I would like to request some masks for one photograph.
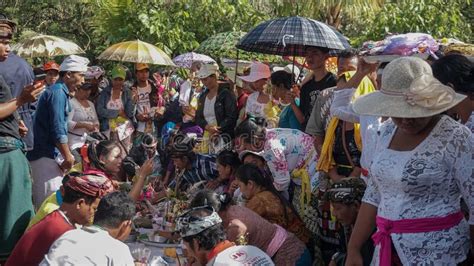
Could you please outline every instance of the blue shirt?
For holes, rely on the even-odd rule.
[[[28,153],[28,159],[31,161],[44,157],[54,159],[59,152],[56,146],[57,143],[66,144],[68,143],[68,132],[67,128],[68,114],[70,112],[69,95],[69,91],[66,85],[62,81],[58,81],[57,83],[47,88],[42,94],[39,100],[38,99],[37,109],[34,115],[34,139],[36,140],[34,143],[34,149]]]
[[[286,106],[282,111],[280,114],[279,123],[278,127],[281,128],[285,128],[296,129],[301,130],[302,126],[301,124],[296,117],[296,116],[291,106]],[[298,98],[294,100],[297,106],[300,106],[300,102]]]
[[[28,85],[33,83],[35,77],[32,69],[30,65],[22,58],[12,52],[4,62],[0,62],[0,73],[4,78],[7,84],[11,89],[12,95],[14,98],[19,96],[23,90],[24,87]],[[27,149],[30,150],[33,148],[33,125],[32,114],[35,108],[34,105],[36,103],[26,103],[17,110],[21,118],[24,122],[27,128],[29,129],[26,136],[23,139],[27,145]]]

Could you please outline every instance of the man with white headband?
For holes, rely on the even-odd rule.
[[[266,253],[254,246],[237,246],[232,242],[226,240],[226,234],[222,225],[222,220],[212,207],[206,206],[191,209],[178,218],[177,223],[177,228],[182,238],[189,255],[195,258],[200,265],[274,265],[271,259]]]
[[[35,206],[38,208],[45,198],[60,187],[63,174],[64,171],[68,171],[74,163],[74,158],[68,146],[68,130],[67,123],[70,110],[69,98],[73,97],[78,87],[82,85],[84,81],[84,74],[87,70],[88,59],[80,56],[72,55],[64,59],[59,70],[60,80],[46,90],[38,101],[37,108],[34,119],[34,138],[38,141],[35,141],[33,151],[27,155],[31,165],[34,183],[33,188],[33,198]]]

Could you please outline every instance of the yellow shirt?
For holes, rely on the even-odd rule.
[[[354,93],[353,98],[353,100],[360,96],[370,93],[375,91],[375,87],[370,79],[366,76],[365,76],[361,81],[359,85]],[[348,81],[353,77],[356,72],[357,71],[349,71],[344,73],[343,73],[345,80]]]
[[[31,228],[32,226],[40,221],[46,216],[56,210],[60,207],[57,200],[57,193],[61,193],[58,191],[56,191],[46,198],[41,205],[36,214],[29,223],[27,229],[27,230]]]

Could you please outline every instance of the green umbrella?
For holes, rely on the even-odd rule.
[[[210,56],[213,58],[219,58],[223,57],[227,58],[236,59],[237,58],[243,60],[256,60],[264,62],[280,62],[282,61],[281,57],[268,55],[257,53],[253,53],[241,51],[238,52],[236,45],[240,40],[247,32],[235,31],[233,32],[225,32],[214,35],[202,42],[195,52],[205,54]]]

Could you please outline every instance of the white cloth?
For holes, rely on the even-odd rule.
[[[186,80],[185,82],[181,84],[179,94],[179,102],[181,106],[188,106],[190,101],[191,94],[192,88],[192,84],[190,80]]]
[[[204,117],[206,121],[209,125],[217,125],[217,121],[215,111],[215,104],[217,96],[215,96],[211,99],[209,99],[206,95],[203,113]]]
[[[137,107],[137,112],[140,114],[146,114],[151,112],[151,108],[150,99],[151,87],[149,83],[146,87],[137,87],[138,96]],[[142,132],[144,132],[146,127],[146,122],[140,122],[139,120],[138,124],[137,131]]]
[[[121,94],[120,93],[120,97],[114,100],[113,101],[112,96],[107,104],[107,109],[112,110],[119,110],[124,109],[123,107],[123,103],[121,98]]]
[[[379,133],[382,123],[380,117],[360,115],[359,119],[360,125],[360,131],[362,143],[362,148],[360,162],[361,167],[368,170],[373,159],[373,155],[374,155],[377,143]],[[361,174],[361,178],[367,182],[367,176]]]
[[[470,129],[473,134],[474,134],[474,112],[472,113],[471,114],[471,115],[465,125]]]
[[[69,231],[65,233],[53,243],[40,265],[115,265],[134,265],[134,260],[127,245],[116,239],[110,236],[108,232],[97,227],[93,226],[89,226]]]
[[[60,66],[60,71],[82,72],[86,72],[88,69],[87,65],[88,65],[90,61],[87,58],[75,55],[70,55],[64,59]]]
[[[396,129],[395,125],[390,119],[381,126],[380,136],[369,172],[368,186],[363,199],[364,202],[378,207],[378,215],[389,220],[396,220],[441,217],[460,211],[460,196],[464,198],[470,210],[470,225],[474,224],[474,137],[468,129],[444,115],[424,141],[411,151],[396,151],[388,148]],[[446,230],[424,233],[392,234],[391,238],[403,265],[455,265],[465,260],[470,247],[469,236],[469,228],[466,221],[462,220],[458,225]],[[373,256],[375,265],[379,265],[379,245]]]
[[[266,117],[265,112],[264,112],[266,104],[258,102],[258,97],[260,93],[259,92],[255,92],[251,94],[250,94],[247,99],[245,110],[246,113],[251,115],[255,117]]]
[[[221,252],[215,257],[207,263],[207,266],[216,266],[239,265],[263,265],[268,266],[275,265],[272,260],[265,252],[254,246],[243,245],[241,246],[235,246],[228,248]]]
[[[31,169],[33,182],[32,188],[33,202],[36,210],[39,208],[44,200],[50,195],[58,190],[62,184],[63,173],[58,164],[55,160],[45,157],[41,158],[30,162]]]
[[[87,101],[89,106],[90,107],[86,107],[82,106],[76,98],[70,99],[71,107],[71,111],[68,117],[68,131],[74,134],[68,134],[68,143],[70,148],[73,149],[80,147],[84,144],[85,140],[82,136],[88,131],[84,128],[74,128],[78,122],[85,122],[93,124],[99,124],[98,117],[94,105],[91,101]]]

